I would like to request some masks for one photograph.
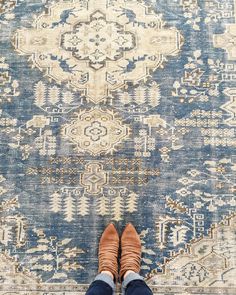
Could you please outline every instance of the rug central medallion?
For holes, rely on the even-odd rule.
[[[97,11],[91,15],[89,22],[85,23],[79,23],[75,25],[72,32],[68,32],[63,34],[61,44],[64,49],[72,52],[72,55],[79,60],[88,60],[90,66],[96,70],[100,69],[101,67],[105,66],[105,61],[112,60],[119,60],[123,55],[123,51],[130,50],[135,47],[135,37],[132,33],[124,32],[124,27],[114,22],[108,22],[105,16],[99,11]]]
[[[162,67],[168,56],[174,56],[178,53],[183,43],[183,38],[177,29],[164,27],[164,23],[161,16],[150,10],[142,4],[132,0],[89,0],[86,4],[82,1],[76,0],[65,1],[61,0],[51,5],[46,12],[36,17],[32,28],[18,29],[12,41],[16,50],[22,54],[30,55],[34,66],[45,72],[48,77],[52,78],[59,83],[66,83],[86,96],[88,100],[97,103],[112,95],[113,91],[124,86],[127,80],[135,83],[149,75],[150,71]]]

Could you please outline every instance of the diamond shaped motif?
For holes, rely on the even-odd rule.
[[[100,109],[93,109],[89,111],[82,111],[77,114],[77,118],[74,119],[63,127],[62,132],[63,137],[69,139],[69,141],[76,145],[77,150],[84,153],[87,152],[93,155],[98,155],[102,153],[112,153],[116,149],[118,145],[129,137],[129,127],[124,124],[120,119],[116,118],[116,114],[109,110],[104,111]]]

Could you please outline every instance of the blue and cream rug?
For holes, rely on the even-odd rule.
[[[133,222],[141,236],[143,248],[142,273],[156,294],[236,294],[236,136],[236,0],[4,0],[0,0],[0,248],[0,295],[73,295],[84,294],[88,284],[93,280],[98,267],[97,250],[100,236],[109,221],[113,221],[121,232],[127,222]]]

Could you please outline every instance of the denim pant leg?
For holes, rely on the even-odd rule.
[[[131,273],[129,274],[128,274],[122,283],[122,295],[153,295],[152,291],[151,290],[147,285],[144,280],[144,278],[137,273]]]
[[[94,280],[89,287],[89,288],[86,293],[86,295],[114,295],[115,291],[115,284],[113,280],[110,275],[104,274],[98,274],[95,278]]]

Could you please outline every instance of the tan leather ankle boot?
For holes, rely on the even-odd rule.
[[[128,223],[125,228],[122,234],[121,239],[121,254],[120,267],[120,271],[119,275],[122,282],[124,274],[129,270],[139,273],[140,272],[141,254],[141,242],[138,234],[134,227],[131,223]]]
[[[117,282],[118,276],[118,260],[119,240],[119,236],[117,231],[115,227],[111,222],[106,228],[104,231],[100,240],[99,247],[99,267],[98,271],[99,273],[103,271],[110,271],[114,276],[114,278]]]

